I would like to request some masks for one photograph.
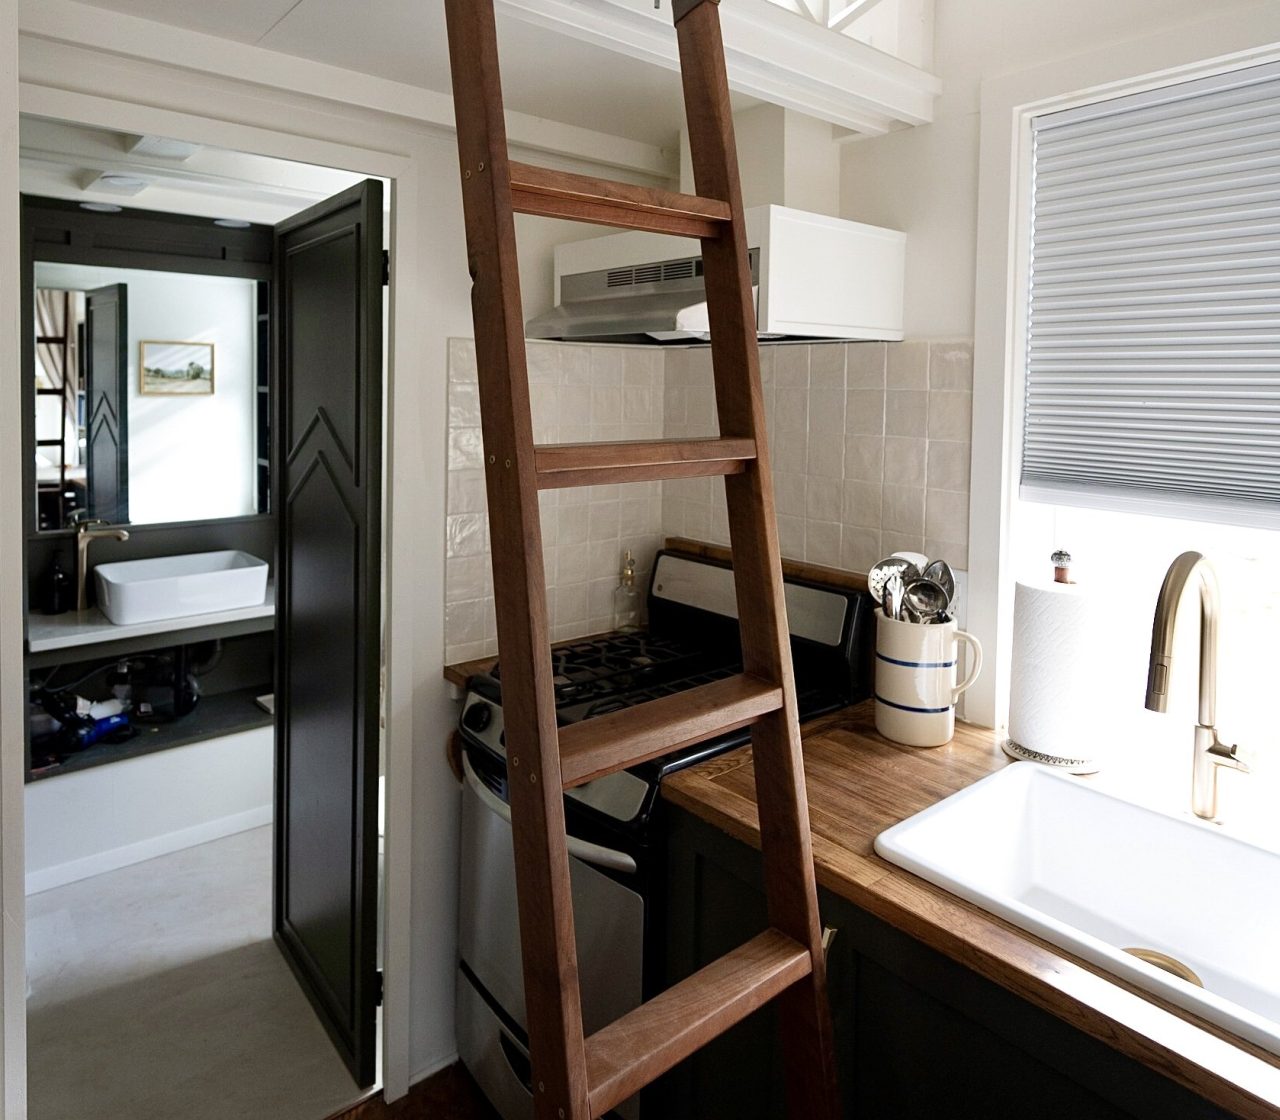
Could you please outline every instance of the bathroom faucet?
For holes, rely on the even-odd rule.
[[[1192,783],[1192,810],[1198,817],[1211,820],[1217,816],[1218,768],[1224,766],[1247,773],[1249,768],[1237,755],[1237,746],[1221,743],[1216,728],[1216,704],[1219,596],[1217,580],[1209,561],[1198,552],[1188,551],[1177,557],[1169,567],[1158,598],[1154,615],[1145,708],[1159,712],[1166,712],[1177,612],[1189,580],[1198,573],[1201,608],[1199,702],[1198,722],[1195,729]]]
[[[128,530],[120,528],[94,528],[94,526],[105,526],[109,523],[101,519],[92,519],[79,522],[77,534],[77,611],[87,610],[86,582],[87,578],[87,559],[89,547],[94,539],[113,539],[126,542],[129,538]]]

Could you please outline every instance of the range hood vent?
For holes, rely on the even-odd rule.
[[[902,286],[905,256],[905,234],[777,206],[761,206],[745,212],[759,338],[902,339]],[[558,306],[525,324],[528,338],[570,341],[653,342],[698,342],[709,338],[702,257],[688,254],[689,239],[626,233],[560,245],[554,252]]]

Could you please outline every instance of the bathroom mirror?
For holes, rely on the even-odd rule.
[[[269,412],[266,283],[250,278],[36,260],[34,266],[35,395],[34,400],[35,513],[38,531],[58,531],[87,519],[146,524],[248,516],[268,511]]]

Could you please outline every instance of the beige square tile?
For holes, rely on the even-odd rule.
[[[532,340],[527,343],[526,358],[529,384],[554,384],[559,382],[561,354],[564,347],[558,344]]]
[[[837,479],[842,478],[844,473],[844,441],[842,437],[831,435],[819,435],[811,437],[808,448],[808,472],[810,476]]]
[[[841,387],[831,387],[814,383],[809,392],[809,429],[811,436],[831,435],[836,436],[844,435],[845,427],[846,391]]]
[[[887,483],[883,486],[882,529],[888,532],[909,533],[922,535],[924,525],[925,491],[923,487],[900,486]]]
[[[845,525],[858,527],[880,529],[882,524],[882,486],[877,483],[869,483],[846,480],[843,485],[843,507],[841,520]]]
[[[487,507],[485,480],[483,469],[454,470],[448,473],[447,513],[461,513],[484,512]]]
[[[844,483],[837,477],[809,477],[807,485],[805,511],[806,517],[810,520],[837,522],[841,519],[843,511],[843,495]]]
[[[840,566],[847,570],[864,573],[887,554],[883,551],[880,529],[856,527],[847,524],[842,527],[840,557]]]
[[[947,490],[968,492],[970,484],[971,445],[967,442],[945,441],[930,439],[928,445],[927,485],[930,490]]]
[[[932,559],[944,559],[954,568],[960,570],[968,570],[968,545],[962,542],[954,542],[942,541],[926,537],[924,551]]]
[[[709,504],[695,503],[687,503],[685,511],[685,534],[695,540],[705,541],[710,537],[711,515]]]
[[[483,465],[483,444],[480,427],[456,429],[449,432],[447,466],[449,471],[481,469]]]
[[[448,379],[452,382],[475,382],[477,378],[477,371],[474,339],[451,338],[448,344]]]
[[[446,562],[446,602],[450,603],[481,599],[491,594],[492,590],[491,567],[489,557],[484,555],[449,558]]]
[[[889,390],[886,394],[885,426],[884,430],[886,435],[922,437],[927,434],[929,397],[927,392],[922,390]]]
[[[566,626],[576,623],[585,623],[588,611],[588,585],[584,582],[556,587],[554,606],[556,625]]]
[[[561,385],[589,386],[593,383],[591,364],[592,349],[578,344],[564,344],[559,347],[559,376]]]
[[[591,387],[590,417],[592,425],[622,423],[622,386],[599,385]]]
[[[929,407],[928,436],[933,439],[967,442],[971,439],[972,403],[971,393],[940,390],[934,390],[929,392]]]
[[[485,636],[485,600],[480,599],[445,604],[445,633],[447,642],[457,644],[482,640]]]
[[[845,386],[845,356],[846,346],[842,343],[822,343],[809,346],[810,374],[810,387],[844,390]]]
[[[589,539],[590,513],[590,506],[585,504],[561,506],[557,510],[557,542],[561,547],[570,545],[579,546],[585,545]]]
[[[588,588],[588,608],[589,616],[593,618],[610,618],[606,628],[612,628],[613,593],[617,585],[616,579],[605,578],[591,579]]]
[[[450,382],[448,392],[449,427],[454,428],[479,427],[481,422],[478,388],[478,382]]]
[[[802,517],[779,516],[777,520],[778,526],[779,544],[781,555],[787,558],[799,561],[804,561],[805,545],[805,521]]]
[[[623,387],[622,408],[622,419],[625,424],[647,424],[653,419],[653,392],[648,386],[632,386],[628,385]]]
[[[809,399],[807,390],[789,387],[780,384],[777,389],[774,410],[775,423],[779,432],[807,431],[809,422]]]
[[[530,400],[535,443],[548,443],[555,442],[558,429],[559,402],[559,389],[556,385],[541,383],[532,383],[530,387]]]
[[[928,389],[929,344],[921,341],[905,341],[887,344],[887,358],[886,381],[888,389],[911,390]]]
[[[971,391],[973,384],[973,344],[967,342],[937,342],[930,344],[929,365],[929,388],[936,390],[952,390]]]
[[[881,436],[858,436],[845,439],[845,478],[854,480],[880,483],[883,477],[885,439]]]
[[[555,580],[557,587],[586,581],[589,577],[588,552],[579,545],[561,545],[556,548],[556,571]]]
[[[918,552],[923,550],[924,537],[922,533],[908,533],[883,530],[881,536],[881,544],[885,557],[895,552],[908,551]]]
[[[662,353],[658,348],[637,346],[626,349],[623,354],[623,386],[651,389],[661,379],[664,362]]]
[[[809,386],[809,346],[801,344],[782,344],[775,347],[775,378],[780,401],[784,392],[807,394]]]
[[[890,436],[885,438],[883,479],[887,484],[923,488],[926,482],[926,439],[914,437]]]
[[[605,502],[593,502],[589,507],[589,538],[590,542],[618,541],[620,525],[619,504],[616,500]]]
[[[620,503],[619,533],[623,538],[651,531],[656,528],[657,522],[651,518],[652,504],[648,498],[623,498]]]
[[[846,343],[846,388],[850,390],[861,389],[883,389],[886,385],[886,344],[881,342]]]
[[[805,557],[806,562],[834,567],[839,565],[840,557],[841,527],[839,523],[834,521],[817,521],[811,520],[806,524]]]
[[[766,391],[774,385],[776,376],[775,369],[775,357],[778,347],[773,344],[764,344],[759,347],[760,370],[762,386]]]
[[[593,386],[620,387],[622,383],[623,361],[623,348],[604,346],[591,346],[590,351],[590,369]]]
[[[446,556],[450,558],[488,554],[489,548],[486,515],[478,513],[449,515],[446,519]]]
[[[962,541],[968,539],[968,494],[959,492],[931,490],[927,492],[925,530],[927,536],[950,541]]]
[[[804,516],[806,511],[808,476],[801,472],[774,472],[775,500],[777,513],[783,515]]]
[[[873,389],[855,389],[848,391],[846,396],[845,429],[847,435],[859,435],[882,436],[885,430],[886,396],[885,391]]]
[[[562,385],[559,389],[559,426],[562,432],[573,426],[587,427],[591,421],[593,388],[588,385]]]
[[[780,431],[770,440],[770,446],[773,469],[781,473],[806,473],[808,469],[808,440],[807,431],[801,430]]]
[[[664,384],[663,400],[664,434],[670,437],[682,435],[687,424],[688,394],[688,385],[669,380]]]

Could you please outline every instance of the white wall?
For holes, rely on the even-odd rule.
[[[977,217],[980,91],[983,80],[1077,54],[1231,12],[1270,6],[1218,0],[1210,14],[1201,0],[1080,0],[938,0],[935,16],[935,72],[944,84],[932,124],[846,144],[842,160],[840,215],[908,232],[905,329],[908,338],[972,337]]]
[[[261,728],[36,782],[26,786],[26,890],[31,894],[271,822],[275,739],[271,728]]]
[[[255,434],[256,282],[248,279],[46,262],[36,262],[36,287],[86,291],[117,282],[127,285],[127,383],[128,387],[129,521],[139,524],[249,515],[256,512]],[[146,340],[214,343],[214,393],[210,396],[142,396],[139,391],[140,341]]]

